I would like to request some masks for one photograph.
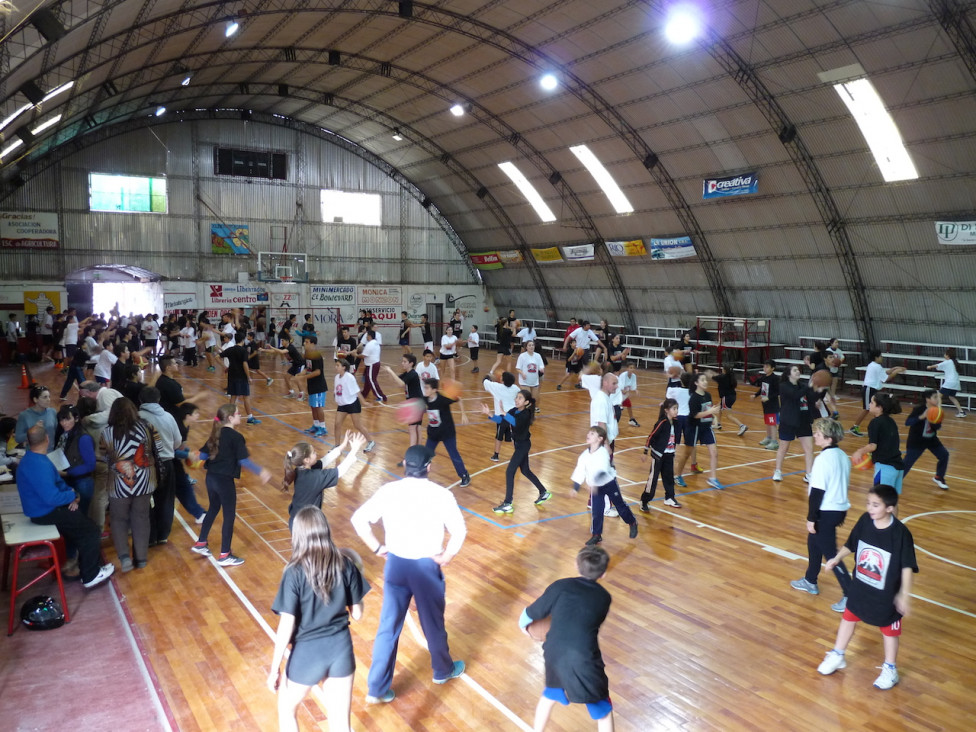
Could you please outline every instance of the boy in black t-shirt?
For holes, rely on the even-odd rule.
[[[230,398],[230,403],[236,404],[239,397],[243,402],[248,425],[257,425],[261,423],[253,414],[250,403],[250,386],[251,380],[248,363],[249,354],[247,349],[244,345],[245,331],[236,331],[235,336],[235,344],[222,352],[227,362],[227,393]]]
[[[324,373],[324,359],[317,345],[317,338],[313,336],[305,336],[303,340],[304,344],[304,353],[306,360],[306,369],[303,375],[307,382],[308,403],[312,413],[313,423],[311,428],[305,430],[306,433],[317,437],[327,435],[325,416],[325,408],[328,386]]]
[[[395,378],[400,380],[404,386],[406,400],[424,401],[424,395],[420,377],[416,370],[417,358],[411,353],[405,353],[401,358],[402,373],[398,374],[391,368],[385,364],[381,364],[381,368]],[[407,424],[410,443],[410,447],[420,443],[420,428],[422,424],[423,412],[419,411],[416,422],[411,422]],[[398,462],[398,467],[403,467],[403,461]]]
[[[273,383],[274,379],[262,371],[260,367],[260,357],[261,345],[255,340],[255,331],[248,331],[244,345],[248,352],[248,367],[251,374],[256,375],[266,380],[266,385],[269,386]]]
[[[519,623],[524,632],[531,623],[551,616],[551,623],[543,645],[545,668],[545,688],[537,705],[534,722],[534,731],[544,730],[555,704],[584,703],[601,732],[613,730],[612,704],[609,695],[609,685],[598,641],[599,628],[607,616],[612,598],[608,591],[598,583],[606,574],[609,561],[608,553],[600,546],[584,546],[577,554],[576,562],[580,577],[559,579],[550,585],[540,597],[523,611]]]
[[[918,571],[912,534],[894,515],[899,496],[892,486],[881,484],[872,486],[868,494],[867,511],[858,521],[845,544],[825,566],[829,572],[848,555],[855,554],[855,565],[847,603],[838,631],[834,649],[828,652],[818,668],[820,674],[827,675],[846,667],[845,651],[860,620],[880,628],[883,637],[885,660],[874,686],[880,689],[889,689],[899,682],[896,660],[901,632],[901,618],[909,613],[910,596],[914,573]]]
[[[463,402],[440,394],[438,390],[441,382],[437,379],[430,379],[423,382],[423,390],[428,421],[426,447],[433,452],[438,443],[443,443],[451,459],[460,481],[460,488],[470,485],[471,480],[457,447],[456,432],[455,424],[450,409],[451,404],[457,403],[461,411],[462,424],[467,424],[467,417],[464,411]]]

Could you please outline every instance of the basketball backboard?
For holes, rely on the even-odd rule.
[[[308,282],[307,255],[303,253],[258,252],[258,270],[257,277],[260,282]]]

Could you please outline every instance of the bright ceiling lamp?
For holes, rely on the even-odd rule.
[[[692,5],[678,5],[669,10],[664,29],[666,38],[672,43],[678,45],[684,45],[695,39],[701,32],[701,22],[699,11]]]
[[[36,127],[31,130],[31,133],[36,136],[40,134],[52,126],[58,123],[61,119],[63,115],[59,114],[46,120]]]
[[[501,169],[519,189],[523,195],[530,203],[543,222],[551,222],[556,220],[556,216],[551,210],[538,192],[534,187],[512,162],[504,162],[498,164]]]
[[[27,103],[16,110],[9,116],[0,123],[0,130],[2,130],[8,126],[12,122],[23,113],[31,109],[34,105],[31,103]]]
[[[225,29],[225,37],[229,38],[238,32],[240,26],[237,20],[232,18],[228,20]]]
[[[591,174],[610,201],[616,212],[620,214],[633,212],[634,208],[604,166],[588,147],[581,145],[570,148],[571,152],[579,159]]]
[[[22,140],[18,139],[13,141],[10,145],[0,151],[0,159],[4,159],[9,155],[15,150],[23,144]]]
[[[191,75],[187,75],[181,82],[181,87],[186,87],[190,84],[191,80]]]
[[[455,103],[450,109],[451,114],[457,117],[463,116],[465,112],[465,109],[463,105],[459,103]]]
[[[61,85],[50,91],[41,101],[42,104],[61,93],[73,87],[75,82],[73,80]]]
[[[166,107],[164,106],[159,106],[155,111],[154,116],[159,117],[163,116],[166,112]]]
[[[918,173],[905,147],[899,131],[873,84],[867,79],[864,69],[858,64],[848,66],[818,74],[821,81],[832,84],[851,113],[870,148],[885,181],[892,182],[918,179]]]
[[[540,84],[543,89],[547,91],[551,91],[557,88],[558,84],[558,79],[553,73],[548,73],[540,78]]]

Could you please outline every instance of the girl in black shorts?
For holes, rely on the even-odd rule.
[[[321,682],[331,729],[349,729],[355,661],[348,617],[358,620],[362,617],[363,599],[370,588],[361,571],[361,561],[352,550],[338,550],[332,539],[329,524],[321,510],[307,505],[296,514],[293,527],[291,559],[284,571],[272,610],[280,616],[270,672],[267,681],[269,690],[278,693],[279,730],[297,730],[297,709],[312,686]],[[293,647],[285,670],[286,682],[281,684],[281,662],[288,644]]]
[[[508,324],[508,319],[503,317],[498,319],[496,323],[496,332],[497,342],[496,351],[497,355],[496,360],[488,373],[494,373],[499,366],[506,362],[502,371],[508,371],[510,366],[509,362],[511,355],[512,332]]]

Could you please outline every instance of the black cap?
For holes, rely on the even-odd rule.
[[[404,458],[404,467],[417,469],[426,468],[431,462],[434,456],[434,452],[423,445],[413,445],[407,449]]]

